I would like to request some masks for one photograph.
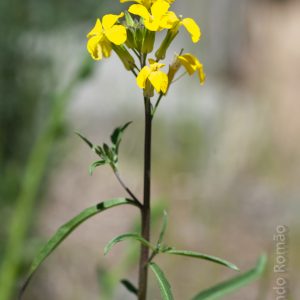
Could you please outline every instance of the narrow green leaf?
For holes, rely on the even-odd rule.
[[[107,163],[103,160],[98,160],[100,161],[96,161],[92,163],[89,167],[89,174],[92,175],[96,168],[99,166],[105,165]]]
[[[221,298],[228,294],[233,292],[257,279],[262,275],[266,267],[267,257],[263,254],[258,261],[257,266],[252,269],[244,273],[233,278],[223,282],[215,286],[201,292],[191,300],[216,300]]]
[[[150,265],[151,270],[154,272],[158,281],[161,292],[162,299],[165,300],[172,300],[174,299],[171,291],[171,287],[163,272],[159,267],[158,265],[157,265],[153,262],[151,262]]]
[[[166,211],[164,209],[163,216],[163,222],[161,230],[157,244],[157,248],[160,249],[161,244],[163,240],[167,226],[168,222],[168,216]]]
[[[191,257],[201,259],[207,260],[213,262],[227,267],[236,271],[239,271],[238,267],[235,265],[227,261],[214,256],[209,255],[197,252],[185,250],[178,250],[174,249],[170,248],[172,249],[166,249],[164,252],[164,253],[176,255]]]
[[[93,147],[93,143],[88,140],[88,139],[78,132],[74,132],[90,147],[92,150],[94,146]]]
[[[127,233],[118,236],[113,239],[105,246],[104,250],[104,254],[107,255],[114,245],[122,241],[129,239],[133,239],[138,241],[149,248],[154,251],[155,249],[155,247],[148,242],[148,241],[143,238],[137,233]]]
[[[43,247],[35,258],[31,266],[27,279],[24,284],[21,290],[20,297],[21,297],[31,279],[33,275],[42,263],[62,242],[80,225],[87,220],[95,215],[108,209],[117,206],[121,205],[126,204],[136,205],[134,201],[124,198],[116,198],[114,199],[108,200],[86,209],[66,223],[60,227],[57,231],[52,237]]]
[[[138,295],[138,290],[130,281],[126,279],[122,279],[121,282],[127,290],[135,295]]]
[[[122,137],[123,134],[126,129],[132,122],[132,120],[124,125],[119,127],[114,130],[111,136],[111,141],[114,146],[115,146],[116,152],[118,155],[118,151],[119,147]]]

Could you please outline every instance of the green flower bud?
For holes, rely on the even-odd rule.
[[[154,45],[155,41],[155,33],[154,31],[150,31],[145,28],[144,29],[144,33],[143,37],[142,50],[141,48],[142,53],[147,54],[147,53],[151,53],[153,50]]]
[[[112,44],[112,47],[115,52],[118,56],[122,62],[125,68],[130,71],[134,69],[135,65],[135,63],[134,59],[125,47],[126,46],[121,45],[119,46]]]
[[[166,54],[167,51],[169,47],[177,35],[179,31],[177,25],[175,28],[168,30],[168,31],[165,38],[162,43],[160,47],[156,52],[155,55],[158,60],[161,60],[165,58]]]

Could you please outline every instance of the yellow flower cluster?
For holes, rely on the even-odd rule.
[[[203,70],[203,66],[195,56],[189,53],[176,55],[174,61],[169,67],[168,74],[160,70],[166,65],[158,62],[165,58],[168,48],[177,35],[182,25],[189,33],[193,42],[196,43],[200,40],[201,34],[200,28],[193,19],[178,17],[174,12],[170,10],[171,4],[176,0],[120,0],[121,3],[134,2],[125,13],[117,15],[109,14],[104,16],[101,21],[97,19],[95,26],[88,34],[87,48],[93,59],[98,60],[109,57],[113,49],[123,63],[126,69],[131,71],[135,74],[138,86],[144,90],[145,97],[152,97],[155,91],[161,95],[166,94],[176,74],[182,65],[185,69],[190,76],[197,71],[201,85],[205,80],[205,75]],[[164,30],[167,31],[166,35],[157,51],[155,53],[155,59],[149,59],[147,64],[147,55],[152,52],[154,46],[156,33]],[[138,67],[133,56],[134,54],[141,65]],[[124,16],[126,20],[120,21]]]

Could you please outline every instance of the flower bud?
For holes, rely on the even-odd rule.
[[[165,58],[167,50],[177,35],[179,31],[178,32],[179,26],[179,22],[178,25],[171,29],[169,29],[164,40],[163,41],[160,47],[156,52],[155,55],[158,60],[161,60]]]
[[[151,53],[153,50],[154,45],[155,41],[155,33],[154,31],[150,31],[145,28],[144,29],[143,39],[142,46],[142,50],[141,48],[142,53],[147,54],[147,53]]]
[[[119,46],[112,44],[112,47],[115,52],[118,56],[122,62],[125,68],[130,71],[134,69],[135,65],[135,62],[133,58],[125,47],[122,45]]]

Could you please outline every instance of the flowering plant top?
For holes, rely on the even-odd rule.
[[[162,70],[167,64],[160,62],[166,58],[166,53],[169,47],[178,34],[181,27],[184,27],[190,35],[193,43],[199,43],[201,36],[201,30],[195,21],[191,18],[183,18],[170,10],[172,4],[175,0],[120,0],[121,3],[130,2],[136,2],[130,6],[127,11],[122,12],[118,15],[110,14],[105,15],[102,20],[97,19],[95,26],[88,34],[87,49],[91,56],[95,60],[100,60],[110,57],[113,50],[121,60],[125,68],[136,76],[136,81],[139,88],[143,89],[145,97],[150,98],[154,96],[154,90],[162,97],[167,93],[171,84],[176,80],[175,75],[182,66],[185,70],[185,74],[191,75],[197,72],[201,85],[205,80],[205,74],[203,70],[203,66],[196,56],[190,53],[184,53],[176,54],[173,61],[169,65],[168,73]],[[156,35],[164,30],[166,33],[165,37],[156,52],[152,54],[154,48]],[[147,56],[153,54],[152,55],[147,64]]]

